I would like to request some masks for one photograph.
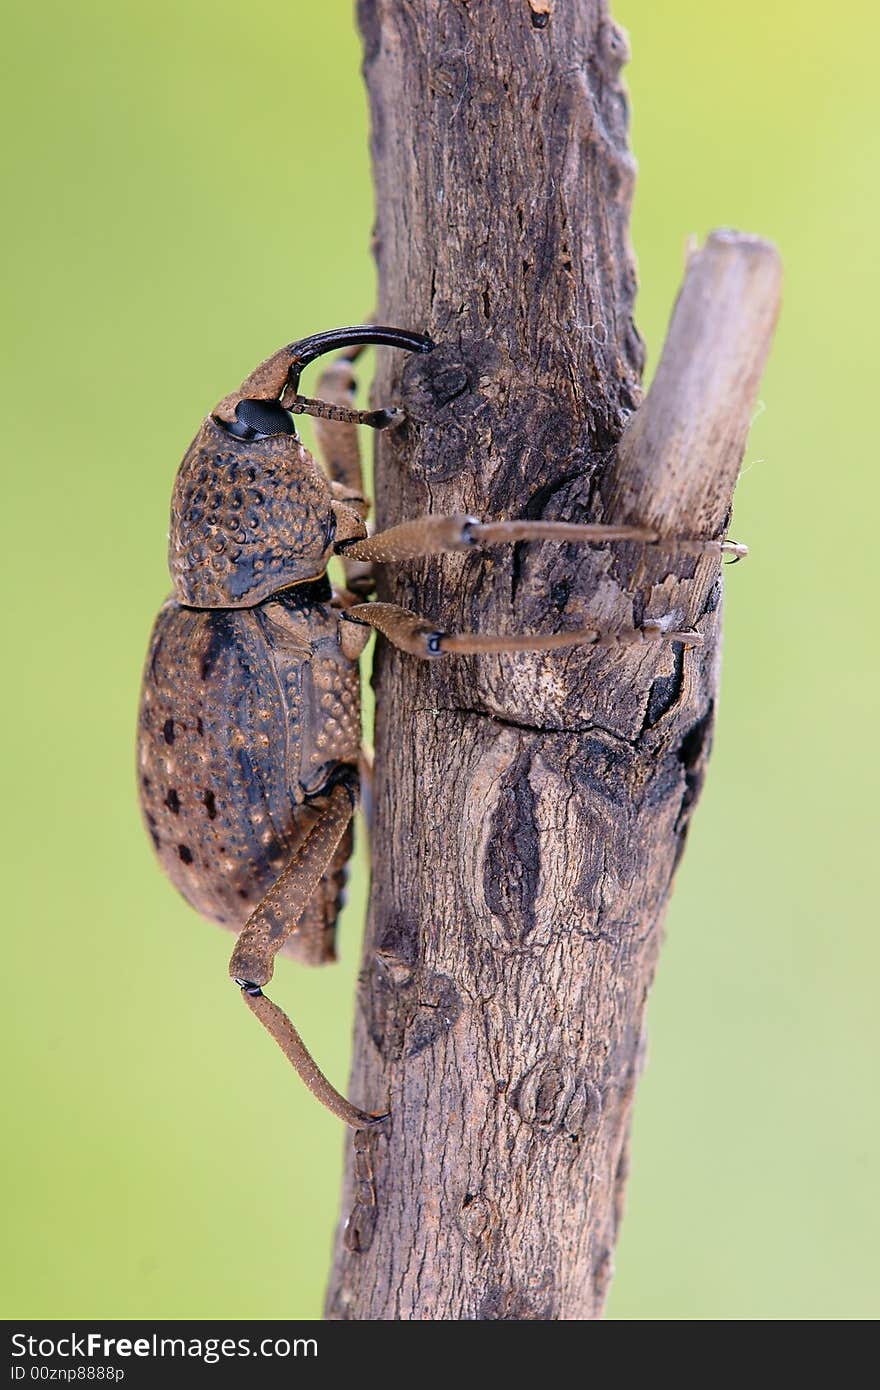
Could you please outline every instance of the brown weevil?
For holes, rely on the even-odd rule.
[[[657,621],[609,634],[588,627],[531,636],[444,632],[432,621],[391,604],[369,601],[372,565],[528,540],[595,543],[624,540],[742,556],[746,549],[729,540],[666,540],[645,527],[428,515],[368,536],[356,425],[394,426],[403,412],[355,410],[353,362],[368,343],[423,354],[435,346],[427,336],[370,325],[321,333],[286,346],[265,361],[203,421],[179,468],[172,498],[169,563],[175,591],[155,620],[145,668],[139,719],[139,784],[143,814],[162,867],[189,903],[203,915],[239,933],[229,969],[245,1000],[319,1100],[356,1130],[383,1120],[350,1104],[321,1073],[287,1016],[263,994],[279,950],[312,964],[334,959],[333,942],[360,787],[361,745],[358,660],[373,630],[417,658],[651,641],[699,642],[699,634]],[[330,351],[339,354],[321,379],[317,401],[298,394],[304,366]],[[296,434],[294,415],[312,414],[328,472],[322,470]],[[346,588],[335,592],[326,574],[333,554],[344,559]]]

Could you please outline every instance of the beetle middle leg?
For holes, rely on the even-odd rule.
[[[245,1002],[277,1043],[308,1088],[333,1114],[357,1130],[375,1124],[385,1116],[370,1114],[355,1107],[336,1090],[320,1070],[287,1015],[262,992],[262,988],[273,976],[274,958],[292,932],[327,869],[353,815],[356,803],[356,776],[353,769],[345,783],[337,783],[330,792],[325,809],[272,888],[267,892],[242,929],[230,962],[230,975],[240,987]]]
[[[342,621],[362,624],[373,628],[399,649],[418,658],[433,659],[447,655],[472,655],[484,653],[544,652],[574,646],[610,647],[662,641],[699,645],[702,641],[701,635],[693,629],[675,630],[671,622],[663,619],[647,620],[643,625],[610,632],[591,627],[576,628],[556,633],[521,634],[513,633],[446,632],[424,617],[391,603],[373,602],[351,606],[341,616]]]

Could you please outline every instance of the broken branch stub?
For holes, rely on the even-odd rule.
[[[617,461],[605,492],[608,514],[620,521],[636,519],[669,535],[715,536],[722,528],[727,518],[780,305],[781,263],[776,247],[762,239],[722,229],[711,234],[703,248],[691,252],[652,387],[625,430],[618,447]]]

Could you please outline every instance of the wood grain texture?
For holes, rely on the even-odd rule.
[[[602,549],[537,543],[411,563],[381,572],[379,597],[422,612],[441,627],[532,632],[601,623],[619,628],[666,614],[701,631],[705,645],[416,661],[378,644],[374,679],[377,695],[374,876],[357,1011],[351,1097],[370,1110],[391,1109],[391,1122],[350,1150],[327,1316],[360,1319],[571,1319],[600,1317],[610,1277],[626,1169],[626,1135],[643,1053],[644,1010],[660,943],[663,913],[705,770],[716,696],[721,585],[718,560],[616,545]],[[371,107],[381,319],[428,331],[440,345],[431,356],[401,364],[382,353],[374,401],[404,404],[409,421],[377,446],[377,518],[385,526],[426,511],[576,521],[651,520],[690,535],[717,535],[728,512],[747,421],[777,306],[771,249],[732,236],[692,259],[663,372],[638,424],[642,346],[632,320],[635,277],[627,230],[634,167],[626,145],[627,105],[619,75],[628,47],[601,0],[543,7],[550,17],[537,28],[528,0],[362,0],[359,10]],[[724,298],[724,334],[701,333],[701,303],[711,317],[717,292]]]

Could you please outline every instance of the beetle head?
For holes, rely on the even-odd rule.
[[[356,511],[333,498],[329,482],[299,438],[284,402],[297,392],[301,372],[308,363],[327,351],[376,343],[423,352],[434,346],[427,338],[395,329],[368,326],[336,330],[291,344],[266,360],[206,419],[180,465],[172,498],[169,561],[177,598],[184,605],[199,608],[250,607],[291,584],[318,577],[326,569],[335,541],[363,536],[366,530]]]

